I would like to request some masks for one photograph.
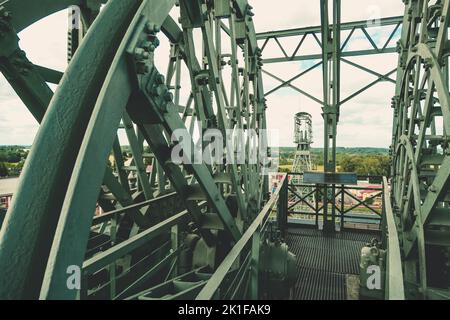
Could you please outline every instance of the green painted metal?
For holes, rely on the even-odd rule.
[[[400,247],[398,233],[390,197],[389,186],[387,179],[383,178],[383,185],[384,190],[383,199],[383,222],[385,230],[383,230],[385,237],[384,241],[386,242],[387,255],[386,264],[386,274],[387,274],[385,286],[385,298],[388,300],[404,300],[405,298],[403,275],[402,266]]]
[[[159,25],[170,10],[174,3],[167,2],[162,6],[157,6],[150,1],[145,1],[136,13],[126,32],[118,49],[96,103],[83,141],[78,156],[62,209],[54,241],[59,244],[50,254],[48,266],[41,291],[41,298],[49,299],[74,298],[75,291],[68,289],[66,283],[68,265],[81,266],[92,220],[92,216],[97,198],[96,190],[102,185],[103,172],[95,169],[101,161],[105,161],[113,145],[120,120],[128,103],[134,103],[130,98],[133,82],[129,77],[126,52],[129,40],[135,35],[135,30],[144,19],[150,20]],[[84,219],[79,213],[84,212]],[[151,7],[156,10],[148,9]]]
[[[1,281],[12,278],[12,270],[19,270],[24,275],[1,289],[1,296],[5,298],[31,298],[58,299],[88,298],[100,294],[107,288],[109,298],[124,298],[137,286],[141,286],[159,276],[156,272],[144,272],[127,287],[123,288],[124,277],[130,277],[126,270],[134,270],[141,262],[133,264],[140,239],[153,239],[150,247],[158,247],[163,238],[172,233],[172,248],[177,254],[166,255],[167,265],[173,266],[165,278],[176,275],[182,251],[178,241],[185,241],[186,232],[199,236],[213,249],[219,240],[224,244],[217,250],[225,250],[240,239],[265,199],[268,178],[260,176],[261,165],[245,164],[238,166],[234,164],[220,165],[190,164],[179,167],[168,159],[173,146],[168,141],[172,132],[179,128],[193,133],[195,121],[199,121],[207,128],[217,128],[223,132],[228,129],[265,129],[265,102],[260,64],[261,56],[256,44],[251,8],[246,1],[228,2],[229,14],[217,16],[209,5],[182,1],[182,28],[168,16],[175,1],[126,1],[110,0],[99,14],[100,1],[45,1],[37,8],[34,1],[7,1],[1,9],[10,26],[6,40],[12,50],[1,53],[12,60],[11,52],[21,52],[17,45],[17,32],[46,16],[75,4],[81,11],[81,28],[69,30],[69,67],[64,74],[23,61],[21,68],[29,64],[31,70],[18,70],[26,80],[17,83],[17,92],[38,121],[43,121],[13,206],[2,229],[1,254],[10,255],[13,241],[17,250]],[[71,290],[67,285],[67,269],[100,258],[108,260],[106,264],[94,264],[96,271],[107,270],[109,281],[93,291],[89,287],[90,267],[84,268],[83,291]],[[171,57],[166,78],[160,81],[161,75],[152,62],[159,42],[157,38],[158,27],[171,42]],[[188,220],[185,213],[178,218],[151,210],[157,204],[169,203],[173,190],[191,215]],[[218,232],[205,225],[203,202],[191,198],[198,186],[208,204],[207,215],[217,215],[224,230]],[[185,106],[181,106],[182,62],[188,66],[191,93]],[[130,143],[132,163],[126,166],[117,131],[124,128]],[[230,22],[229,40],[233,49],[230,56],[222,52],[222,18]],[[24,227],[30,221],[34,222],[25,238],[34,244],[26,253],[14,230]],[[201,30],[205,49],[199,63],[194,46],[193,27]],[[224,59],[230,59],[232,84],[224,83]],[[147,176],[144,160],[151,157],[153,171]],[[55,94],[46,88],[45,80],[59,85]],[[92,213],[99,207],[109,213],[93,219]],[[243,74],[238,59],[238,48],[244,53]],[[36,8],[32,13],[20,11],[21,4]],[[128,172],[136,172],[137,184],[129,180]],[[111,153],[115,159],[112,167],[105,166]],[[150,153],[144,152],[144,140],[151,147]],[[190,218],[195,224],[195,229],[186,226]],[[164,95],[156,94],[152,87],[162,89]],[[8,59],[1,69],[7,75]],[[239,293],[247,282],[240,279]],[[125,271],[119,272],[118,266],[125,263]],[[199,82],[199,72],[208,80]],[[166,263],[157,268],[165,272]],[[99,250],[104,252],[92,257]],[[39,194],[39,199],[31,194]]]
[[[137,248],[149,242],[159,234],[168,230],[186,217],[189,212],[184,211],[148,229],[136,236],[125,241],[118,245],[88,260],[83,263],[83,270],[85,274],[91,274],[96,271],[100,270],[121,257],[131,252]]]
[[[383,198],[385,190],[380,187],[363,187],[351,182],[355,179],[347,180],[348,184],[342,184],[336,181],[336,177],[327,183],[330,185],[336,184],[336,193],[333,202],[330,204],[335,208],[336,214],[336,219],[339,218],[339,221],[335,221],[335,226],[339,226],[339,231],[342,232],[346,229],[346,224],[353,223],[364,225],[365,228],[370,228],[375,231],[380,230],[384,207],[381,208],[371,203],[372,199]],[[305,225],[319,227],[319,222],[325,217],[323,197],[325,188],[323,182],[305,181],[307,179],[296,177],[303,175],[294,173],[288,175],[291,179],[288,185],[287,210],[288,214],[293,216],[286,222],[295,225]],[[373,195],[362,200],[355,196],[353,192],[362,190],[371,191]],[[361,214],[357,212],[361,206],[371,214]],[[298,192],[299,188],[308,188],[309,192],[304,194]],[[345,198],[353,200],[353,204],[349,205],[345,205]],[[378,177],[374,176],[369,178],[382,181],[384,177]],[[358,181],[366,180],[368,177],[358,177]],[[314,198],[309,197],[314,194]]]
[[[5,298],[36,298],[40,289],[41,281],[52,239],[70,176],[88,118],[95,102],[95,96],[100,89],[102,81],[123,34],[122,26],[118,21],[128,23],[136,2],[130,1],[110,1],[103,11],[104,13],[94,24],[97,32],[88,34],[79,50],[83,53],[74,58],[65,75],[66,81],[62,82],[53,98],[40,129],[31,154],[21,179],[18,191],[0,235],[0,262],[4,271],[0,279],[1,296]],[[108,18],[108,14],[116,16],[115,22]],[[10,282],[12,274],[18,281]],[[78,128],[68,133],[68,128]]]
[[[368,23],[368,21],[360,21],[341,23],[336,24],[336,27],[340,26],[341,31],[350,31],[346,38],[342,40],[336,38],[337,41],[331,45],[319,39],[323,31],[329,33],[335,31],[335,25],[331,23],[327,30],[323,30],[322,26],[307,27],[294,29],[258,33],[256,37],[258,41],[262,44],[261,48],[263,52],[268,44],[275,41],[280,50],[279,57],[267,58],[262,61],[266,64],[299,61],[319,61],[313,66],[293,77],[291,79],[285,80],[266,70],[262,71],[268,75],[282,84],[267,92],[266,96],[271,94],[284,87],[288,87],[294,90],[321,105],[324,104],[323,100],[293,85],[292,82],[318,67],[322,66],[323,56],[323,51],[328,50],[330,54],[339,54],[341,62],[345,63],[364,71],[377,76],[377,79],[348,96],[340,100],[340,105],[344,104],[381,81],[396,82],[388,76],[393,74],[395,70],[383,75],[378,73],[371,69],[345,59],[349,57],[365,56],[392,53],[397,52],[397,45],[392,41],[403,24],[403,17],[399,17],[380,18],[376,23]],[[375,41],[366,30],[377,26],[389,27],[391,28],[389,36],[384,43],[379,46],[376,45]],[[348,43],[354,40],[355,34],[358,30],[364,33],[367,41],[373,48],[365,50],[347,50]],[[302,49],[303,44],[308,37],[315,40],[322,53],[310,52]],[[279,40],[284,38],[291,38],[298,43],[293,53],[288,53]],[[326,2],[321,7],[324,11]],[[336,10],[332,15],[340,13]],[[334,6],[337,10],[340,6]],[[327,45],[328,49],[323,50]]]
[[[328,9],[328,0],[321,0],[321,19],[322,51],[323,93],[323,101],[324,135],[324,172],[336,173],[336,146],[337,124],[339,118],[340,106],[340,42],[340,33],[341,5],[340,0],[333,1],[333,23],[330,29]],[[334,203],[335,193],[335,187],[333,184],[330,188],[324,187],[324,224],[323,228],[325,232],[334,231],[335,221],[335,208]],[[329,210],[329,204],[331,204],[331,213]]]
[[[321,105],[324,117],[325,171],[336,172],[336,136],[341,106],[381,81],[397,84],[394,100],[392,199],[386,194],[387,182],[384,182],[385,237],[388,254],[386,296],[391,299],[447,297],[449,285],[442,276],[448,268],[448,192],[450,169],[447,134],[450,130],[448,75],[448,30],[449,0],[442,0],[433,5],[421,0],[407,1],[404,17],[382,18],[380,25],[394,28],[380,48],[369,34],[367,22],[340,23],[340,0],[333,0],[332,24],[329,20],[328,0],[321,0],[321,26],[255,34],[252,8],[246,0],[210,1],[109,0],[99,13],[101,1],[8,0],[0,4],[0,69],[35,118],[42,123],[11,208],[0,230],[0,298],[85,299],[103,297],[114,299],[244,298],[257,299],[267,296],[267,283],[285,283],[267,276],[268,269],[287,271],[290,258],[286,246],[270,247],[265,243],[277,243],[286,237],[289,207],[287,177],[267,203],[268,179],[261,164],[174,164],[170,155],[179,142],[170,140],[176,129],[193,135],[199,122],[202,130],[214,128],[223,133],[230,129],[256,130],[264,141],[266,97],[284,87],[290,87]],[[29,61],[19,46],[17,33],[42,18],[73,5],[80,7],[81,28],[70,30],[68,56],[70,63],[64,74]],[[319,186],[310,192],[326,201],[309,205],[318,224],[319,211],[327,223],[325,229],[333,229],[338,215],[343,221],[353,208],[338,207],[336,199],[351,196],[344,186]],[[395,52],[391,42],[401,26],[403,35],[397,48],[400,54],[398,68],[383,74],[351,61],[347,57]],[[344,98],[340,94],[340,62],[374,75],[377,79]],[[315,65],[286,81],[262,68],[263,63],[320,59]],[[323,97],[315,97],[291,83],[319,66],[323,72]],[[170,41],[169,63],[165,74],[154,65],[154,57],[164,53],[158,48],[159,40]],[[71,290],[66,284],[69,266],[83,267],[82,290]],[[362,31],[373,49],[352,51],[346,49],[357,29]],[[262,58],[268,41],[276,41],[283,55],[272,59]],[[288,54],[279,38],[301,36],[300,42],[292,54]],[[303,51],[302,45],[307,37],[315,38],[322,52],[309,54]],[[272,77],[282,84],[264,94],[263,74]],[[118,132],[124,128],[131,153],[124,155]],[[180,9],[180,25],[168,15],[176,4]],[[271,211],[276,211],[277,224],[269,223]],[[357,203],[378,214],[365,200]],[[211,157],[210,145],[205,143],[202,151]],[[45,83],[59,84],[54,94]],[[104,215],[93,217],[95,210],[107,211]],[[247,139],[245,149],[247,156],[252,151]],[[344,40],[340,36],[344,30],[351,31]],[[430,264],[437,256],[442,263]],[[99,279],[98,274],[105,274],[107,279]],[[226,145],[227,154],[235,152]],[[193,36],[201,34],[201,43]],[[390,77],[397,71],[397,81]],[[150,162],[151,174],[145,171]],[[195,50],[200,43],[204,50]],[[307,202],[307,196],[297,201]]]
[[[254,237],[259,238],[259,232],[268,219],[274,208],[278,203],[278,198],[281,193],[288,186],[283,182],[287,181],[287,175],[284,175],[283,179],[274,193],[270,200],[269,200],[250,226],[245,232],[240,239],[232,249],[205,286],[200,292],[196,298],[196,300],[209,300],[217,297],[217,292],[225,278],[232,268],[238,258],[240,257],[246,246]],[[251,286],[253,291],[252,295],[254,299],[257,296],[255,284]],[[253,253],[253,259],[257,258],[258,254],[256,250]],[[255,244],[254,249],[258,249],[259,245]],[[286,217],[286,212],[283,213]]]
[[[257,40],[266,40],[266,39],[278,37],[278,38],[296,36],[321,32],[321,26],[310,26],[306,27],[286,30],[281,30],[273,31],[258,33],[256,35]],[[341,31],[351,31],[355,29],[371,27],[365,19],[361,21],[357,21],[341,23]],[[380,17],[378,26],[397,26],[403,22],[403,16],[397,16],[393,17]],[[345,42],[349,43],[348,42],[347,38]]]
[[[394,111],[392,155],[393,159],[392,174],[392,201],[401,243],[402,265],[405,284],[405,297],[410,298],[436,298],[434,291],[448,291],[450,284],[444,275],[448,270],[448,248],[450,244],[447,239],[449,210],[448,203],[448,185],[450,170],[448,135],[450,128],[448,69],[448,34],[450,1],[441,1],[433,5],[425,1],[410,1],[406,4],[402,37],[399,43],[399,66],[396,91],[392,105]]]
[[[397,69],[381,74],[371,69],[350,61],[346,57],[391,53],[396,51],[397,47],[391,43],[404,21],[401,17],[380,18],[375,24],[367,21],[360,21],[341,23],[341,8],[340,1],[333,0],[333,11],[330,16],[328,8],[329,0],[320,1],[321,25],[319,26],[267,32],[257,34],[257,39],[261,42],[263,51],[269,43],[275,41],[280,50],[280,57],[262,60],[266,63],[275,63],[306,60],[321,60],[311,67],[288,80],[285,80],[263,69],[263,73],[280,82],[281,84],[265,94],[267,96],[283,88],[288,87],[309,98],[322,106],[324,122],[324,154],[325,172],[336,172],[336,146],[337,128],[341,106],[358,96],[382,81],[395,82],[390,76],[395,73]],[[345,63],[377,77],[377,79],[357,90],[346,97],[341,97],[340,82],[340,69],[341,62]],[[322,67],[323,91],[323,98],[316,97],[293,85],[292,82],[321,66]],[[332,186],[324,189],[327,202],[323,207],[324,211],[325,221],[330,220],[329,226],[334,225],[336,213],[334,204],[336,195],[336,186]],[[347,46],[352,39],[358,29],[362,32],[373,49],[352,51],[347,50]],[[366,30],[377,26],[391,27],[389,38],[379,47],[373,37]],[[306,37],[313,37],[321,50],[321,55],[314,52],[309,54],[301,49]],[[299,43],[292,54],[288,53],[278,39],[291,38]],[[341,31],[349,31],[348,35],[341,41]],[[331,15],[333,21],[328,21]]]

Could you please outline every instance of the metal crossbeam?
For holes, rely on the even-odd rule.
[[[391,44],[393,38],[401,26],[403,19],[402,15],[397,17],[381,18],[376,24],[365,21],[359,21],[340,24],[341,31],[346,31],[350,30],[349,34],[341,45],[342,57],[364,56],[391,53],[397,52],[397,44]],[[309,27],[268,32],[261,33],[257,34],[257,40],[262,42],[262,51],[271,41],[275,42],[283,54],[283,57],[267,58],[263,60],[265,64],[295,61],[315,60],[321,58],[321,54],[312,53],[308,54],[301,50],[303,44],[308,37],[313,37],[321,49],[322,43],[317,36],[321,35],[321,26],[314,27]],[[392,26],[393,28],[388,37],[381,47],[377,46],[374,39],[366,30],[369,28],[382,26]],[[354,39],[356,30],[361,30],[365,36],[366,41],[371,45],[373,49],[359,50],[346,50],[347,44]],[[286,49],[280,42],[280,38],[292,38],[302,37],[292,54],[288,54]],[[330,23],[330,30],[335,26]]]

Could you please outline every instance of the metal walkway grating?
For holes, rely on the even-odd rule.
[[[289,229],[287,240],[290,249],[297,257],[297,264],[298,274],[293,299],[298,300],[343,300],[347,299],[346,283],[346,275],[352,274],[355,275],[359,274],[359,261],[360,251],[363,246],[376,236],[375,234],[348,231],[325,237],[320,230],[296,228],[294,229]]]

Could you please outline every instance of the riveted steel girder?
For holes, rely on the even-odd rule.
[[[166,266],[172,266],[166,277],[177,275],[179,254],[185,249],[184,241],[203,241],[211,251],[217,250],[217,260],[221,258],[250,224],[265,199],[268,180],[259,174],[262,169],[261,164],[174,164],[169,156],[174,145],[170,134],[181,128],[192,135],[196,121],[224,132],[229,129],[258,130],[265,129],[265,104],[260,65],[260,52],[257,47],[250,5],[245,1],[229,2],[229,14],[216,16],[211,7],[203,3],[182,3],[182,20],[187,24],[180,27],[168,15],[176,1],[136,0],[109,0],[91,25],[94,16],[84,17],[88,31],[80,29],[81,43],[72,42],[69,54],[70,65],[63,75],[51,69],[30,64],[30,74],[38,81],[18,82],[16,90],[41,125],[13,204],[0,234],[0,255],[5,265],[0,296],[7,298],[71,299],[102,295],[107,291],[110,298],[122,298],[137,291],[146,282],[162,277]],[[10,0],[2,10],[15,13],[8,32],[12,51],[1,54],[7,59],[12,59],[11,52],[18,51],[16,32],[48,15],[73,5],[98,11],[101,1],[45,1],[31,13],[22,13],[20,5],[36,6],[35,2]],[[157,35],[160,29],[170,42],[171,50],[168,70],[165,80],[153,64],[159,42]],[[177,192],[177,201],[188,210],[174,215],[154,211],[147,201],[170,202],[163,194]],[[83,268],[82,290],[73,290],[67,286],[67,271],[72,267]],[[181,105],[182,62],[188,66],[191,92],[185,106]],[[222,52],[220,29],[224,27],[221,19],[228,19],[230,28],[227,40],[231,42],[232,54]],[[89,289],[91,275],[107,270],[109,282]],[[200,28],[205,49],[200,58],[196,56],[193,28]],[[151,254],[146,258],[160,255],[160,262],[146,269],[142,265],[142,260],[136,263],[143,251]],[[131,151],[124,155],[117,131],[125,129]],[[47,81],[60,84],[55,92],[34,89]],[[102,251],[102,263],[83,263]],[[93,218],[93,211],[102,210],[110,211],[101,220]],[[232,84],[225,83],[223,73],[229,71],[232,76]],[[229,70],[225,70],[224,59],[230,59]],[[243,62],[238,61],[238,49],[243,53]],[[167,238],[170,234],[171,245],[167,246]],[[19,237],[18,229],[25,230]],[[208,143],[203,150],[208,152]]]
[[[42,124],[33,148],[40,152],[32,152],[23,173],[17,194],[10,210],[14,214],[9,214],[1,231],[0,262],[5,271],[0,279],[1,287],[1,296],[7,298],[36,298],[39,292],[43,274],[57,221],[58,221],[67,186],[86,127],[102,83],[127,26],[136,9],[139,1],[110,1],[104,9],[105,13],[96,22],[96,34],[89,33],[79,50],[84,53],[75,58],[66,73],[66,79],[72,80],[62,82],[57,93],[53,98]],[[62,128],[77,128],[70,132]],[[15,274],[15,281],[11,281],[11,274]],[[114,20],[109,19],[108,15],[116,16]]]
[[[450,8],[450,1],[442,1],[433,5],[425,1],[410,1],[406,5],[402,37],[399,44],[399,65],[396,93],[391,103],[394,110],[392,155],[393,159],[392,172],[392,196],[401,240],[406,296],[410,298],[431,298],[449,296],[448,265],[448,249],[450,245],[448,241],[450,210],[448,206],[448,191],[450,172],[450,165],[448,135],[450,128],[448,68],[448,32]]]

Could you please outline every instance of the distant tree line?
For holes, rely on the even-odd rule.
[[[18,163],[22,160],[27,157],[28,153],[22,150],[18,150],[17,149],[13,150],[0,150],[0,162],[14,163]]]
[[[390,161],[388,156],[382,155],[367,155],[361,156],[354,155],[350,156],[345,156],[341,159],[340,163],[341,171],[348,172],[355,172],[359,175],[386,176],[389,176],[390,166]]]
[[[9,173],[8,170],[8,169],[5,163],[4,162],[0,162],[0,177],[7,177]]]
[[[337,148],[336,157],[336,161],[339,171],[344,172],[354,172],[360,175],[388,176],[390,171],[390,161],[387,149],[373,148]],[[280,148],[279,162],[280,166],[285,166],[292,165],[295,157],[295,148]],[[312,149],[311,155],[313,163],[318,166],[323,166],[324,162],[323,155],[323,149]],[[280,168],[280,172],[288,172],[289,168]]]
[[[29,152],[22,146],[0,146],[0,177],[16,176],[20,175]]]
[[[389,176],[390,168],[390,160],[388,156],[382,155],[344,155],[340,160],[339,165],[342,172],[355,172],[359,175]]]

